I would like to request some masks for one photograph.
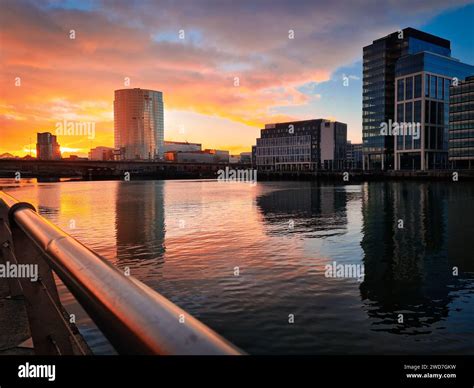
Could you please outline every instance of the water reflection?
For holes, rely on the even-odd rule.
[[[362,298],[366,304],[367,313],[372,320],[372,329],[399,334],[427,334],[444,325],[434,326],[438,321],[445,321],[451,312],[450,305],[453,301],[466,286],[466,281],[472,281],[472,244],[462,216],[464,210],[467,219],[473,220],[474,213],[472,205],[465,207],[460,204],[459,191],[456,196],[449,185],[434,183],[370,183],[365,185],[362,205],[363,219],[363,236],[361,244],[364,251],[365,279],[360,288]],[[466,184],[464,194],[467,202],[472,204],[473,194],[473,187]],[[453,276],[453,267],[459,267],[459,276]],[[466,251],[471,253],[471,261],[467,259]],[[455,247],[463,246],[462,250],[454,248],[448,249],[448,246]]]
[[[164,181],[155,181],[145,184],[138,182],[121,182],[117,184],[114,198],[115,206],[116,250],[117,265],[122,268],[133,267],[135,271],[139,271],[141,276],[155,278],[161,276],[164,263],[165,245],[165,222],[164,199]]]
[[[48,218],[49,217],[55,218],[59,215],[60,211],[61,201],[61,190],[53,190],[55,189],[50,190],[44,189],[46,190],[40,190],[36,192],[37,198],[38,207],[37,209],[40,214]]]
[[[374,183],[359,185],[340,185],[312,182],[261,182],[254,186],[243,184],[225,184],[209,181],[69,182],[11,186],[12,195],[39,207],[45,216],[121,268],[130,267],[131,274],[150,286],[251,354],[369,354],[472,353],[474,342],[474,278],[474,186],[461,183]],[[363,284],[354,279],[325,278],[324,265],[333,262],[365,265],[365,278]],[[97,332],[85,324],[89,341],[96,344],[95,351],[107,352]],[[295,315],[295,324],[288,324],[289,313]],[[459,275],[453,278],[451,269],[459,267]],[[397,322],[399,313],[404,314],[404,323]],[[398,228],[398,220],[403,220],[403,228]],[[76,227],[68,230],[72,219]],[[233,274],[237,266],[240,276]]]
[[[268,229],[269,235],[279,235],[291,232],[303,234],[307,238],[340,235],[346,233],[347,219],[347,210],[346,206],[351,193],[347,192],[343,186],[323,186],[317,182],[298,182],[296,186],[283,188],[258,196],[256,202],[263,216],[264,222],[274,227]]]

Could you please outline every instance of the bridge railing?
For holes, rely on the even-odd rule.
[[[109,262],[51,223],[36,212],[32,205],[20,202],[0,190],[0,247],[4,261],[19,265],[36,265],[39,275],[35,282],[27,278],[9,279],[12,296],[24,296],[34,348],[37,354],[90,354],[89,348],[78,333],[61,304],[52,271],[56,274],[74,296],[119,354],[164,354],[232,355],[241,354],[239,350],[202,323],[161,295],[131,276],[127,276]]]

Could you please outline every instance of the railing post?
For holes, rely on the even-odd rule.
[[[5,217],[1,213],[0,215],[0,244],[1,256],[3,259],[4,264],[9,263],[17,264],[13,251],[12,236]],[[23,297],[23,292],[19,281],[15,278],[7,277],[7,279],[10,291],[10,298],[19,298]]]
[[[65,327],[68,324],[62,314],[60,300],[51,270],[49,266],[42,257],[42,253],[21,229],[15,225],[10,225],[12,233],[13,243],[16,260],[19,265],[36,265],[38,278],[35,282],[28,278],[18,278],[24,293],[29,323],[35,351],[36,355],[57,355],[74,354],[69,334]],[[58,320],[58,311],[61,315]]]

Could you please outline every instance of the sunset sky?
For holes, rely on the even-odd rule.
[[[36,132],[55,131],[55,124],[64,120],[96,123],[95,139],[84,136],[58,136],[63,152],[85,155],[92,146],[113,146],[113,106],[114,90],[127,87],[126,78],[130,78],[130,86],[163,91],[165,107],[165,140],[200,142],[206,148],[228,149],[233,153],[248,151],[265,123],[296,119],[325,118],[346,122],[348,126],[348,139],[361,142],[362,47],[391,32],[410,26],[451,40],[453,57],[474,65],[474,2],[453,0],[395,1],[384,4],[375,0],[349,1],[345,2],[308,0],[168,1],[44,1],[0,0],[0,154],[8,152],[21,156],[35,148]],[[348,77],[349,85],[344,87],[343,76]],[[294,31],[294,39],[290,39],[289,30]],[[74,29],[75,39],[70,38]]]

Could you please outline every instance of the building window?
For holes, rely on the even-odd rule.
[[[430,115],[429,114],[430,106],[430,102],[429,100],[425,100],[425,104],[424,121],[425,123],[429,123],[429,119]]]
[[[418,139],[414,139],[413,144],[413,148],[416,149],[420,149],[421,147],[421,128],[420,130],[420,138]]]
[[[408,100],[413,98],[413,77],[408,77],[407,79],[406,77],[405,94],[405,99]]]
[[[428,149],[429,149],[429,136],[431,129],[431,127],[427,126],[425,132],[425,140],[424,138],[425,148]]]
[[[429,148],[432,149],[436,149],[436,144],[437,132],[438,132],[436,127],[430,127],[429,136],[430,137],[429,144]]]
[[[413,118],[413,112],[412,108],[413,108],[412,102],[407,102],[409,103],[405,103],[405,117],[404,121],[408,122],[412,122]]]
[[[397,114],[396,121],[399,122],[403,122],[404,120],[404,105],[402,102],[401,104],[397,104]]]
[[[429,97],[430,83],[430,76],[431,75],[427,74],[425,76],[425,97]]]
[[[442,125],[444,124],[444,103],[442,102],[438,102],[437,105],[437,124]]]
[[[437,77],[432,75],[430,77],[430,98],[436,99],[437,95],[436,89],[437,85]]]
[[[444,100],[447,101],[448,101],[449,97],[449,92],[450,80],[448,79],[444,79]]]
[[[403,141],[404,140],[403,136],[398,136],[396,137],[397,139],[397,149],[399,149],[399,150],[404,148]]]
[[[436,108],[437,104],[436,101],[430,101],[430,123],[432,124],[436,124],[437,122]]]
[[[399,79],[397,82],[397,100],[399,101],[403,101],[404,99],[404,81],[403,79]]]
[[[410,135],[406,135],[405,138],[405,149],[412,149],[412,136]]]
[[[422,81],[421,75],[416,75],[414,78],[414,98],[419,98],[421,97]]]
[[[419,123],[421,123],[421,101],[419,100],[414,102],[414,122]]]
[[[438,77],[437,94],[437,98],[439,99],[443,99],[443,79],[442,77]]]

